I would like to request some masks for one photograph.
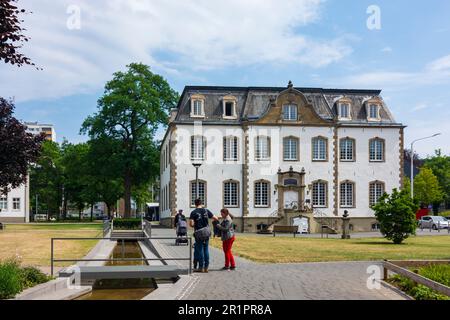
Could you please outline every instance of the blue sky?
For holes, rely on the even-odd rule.
[[[18,4],[34,12],[25,18],[31,41],[23,49],[45,71],[37,71],[28,67],[20,69],[4,64],[0,65],[0,95],[14,98],[17,106],[16,115],[21,119],[55,124],[59,142],[64,137],[75,143],[87,139],[78,134],[82,121],[96,110],[96,102],[102,93],[105,82],[110,79],[113,72],[124,69],[129,62],[142,62],[151,66],[154,71],[164,76],[175,89],[181,92],[185,85],[285,86],[290,79],[297,86],[307,87],[383,89],[383,96],[397,120],[407,125],[405,141],[407,145],[414,139],[440,132],[443,136],[416,144],[417,151],[424,157],[438,147],[450,154],[450,81],[450,2],[438,0],[415,2],[403,0],[389,1],[340,0],[232,1],[119,0],[101,1],[75,0],[20,0]],[[370,30],[365,23],[370,16],[366,9],[375,4],[381,12],[381,29]],[[73,22],[80,22],[80,28],[69,28]],[[80,11],[80,20],[74,13]]]

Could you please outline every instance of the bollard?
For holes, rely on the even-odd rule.
[[[440,233],[440,221],[438,221],[438,233]]]

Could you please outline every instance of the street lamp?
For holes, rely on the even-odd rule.
[[[414,143],[423,140],[428,139],[441,135],[441,133],[436,133],[434,135],[418,139],[412,141],[411,146],[411,152],[410,159],[411,165],[410,180],[411,198],[414,198],[414,167],[413,163],[414,157]]]
[[[196,170],[196,189],[194,202],[197,199],[199,199],[199,184],[198,171],[200,167],[203,164],[200,162],[196,162],[192,163]]]

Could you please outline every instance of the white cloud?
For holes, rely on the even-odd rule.
[[[432,62],[427,66],[427,70],[432,71],[430,72],[439,71],[450,70],[450,55],[446,55],[448,56],[443,57]]]
[[[394,50],[392,48],[388,46],[389,47],[385,47],[380,51],[386,53],[390,53]]]
[[[424,103],[420,103],[416,105],[412,110],[413,112],[423,110],[428,108],[429,107],[428,104]]]
[[[12,66],[0,66],[0,82],[4,84],[2,95],[15,95],[18,101],[42,98],[51,98],[101,89],[104,82],[108,80],[113,72],[134,61],[141,61],[152,66],[158,72],[188,78],[198,70],[211,70],[235,66],[270,63],[301,64],[313,67],[323,67],[339,60],[351,52],[344,39],[314,39],[300,33],[301,27],[315,23],[319,20],[323,0],[306,0],[268,1],[250,0],[244,2],[239,0],[221,1],[201,0],[197,1],[159,0],[150,1],[136,0],[120,0],[98,1],[78,0],[41,1],[23,0],[20,5],[34,12],[25,18],[28,34],[33,38],[24,50],[38,64],[45,69],[39,72],[27,67],[19,72]],[[66,12],[68,5],[78,5],[81,9],[81,30],[70,30],[65,26],[69,16]]]

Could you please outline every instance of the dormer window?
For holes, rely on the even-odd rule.
[[[223,118],[226,119],[235,119],[237,118],[236,103],[236,98],[231,96],[227,96],[223,98]]]
[[[380,106],[381,105],[372,103],[368,105],[368,120],[370,120],[375,121],[380,120]]]
[[[191,97],[191,111],[190,116],[194,118],[201,118],[205,117],[204,106],[204,102],[205,100],[203,96],[197,95],[195,95]]]
[[[296,121],[297,119],[298,110],[297,109],[297,105],[293,104],[285,104],[287,105],[283,105],[283,120],[288,121]]]
[[[344,102],[342,102],[338,104],[339,118],[342,120],[351,120],[351,107],[350,103]]]

